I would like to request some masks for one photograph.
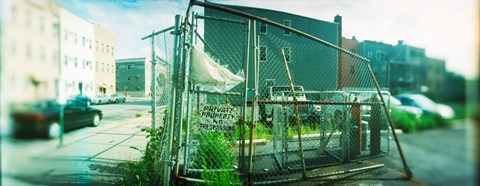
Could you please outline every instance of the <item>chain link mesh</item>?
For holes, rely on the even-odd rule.
[[[199,177],[203,178],[209,175],[221,174],[235,177],[237,168],[239,168],[240,152],[239,142],[242,125],[238,125],[239,120],[244,121],[245,105],[245,100],[243,96],[244,87],[244,83],[241,83],[225,93],[213,93],[205,91],[193,84],[190,88],[189,94],[191,105],[190,126],[188,129],[189,141],[187,141],[186,170],[192,175],[200,175]],[[217,63],[226,68],[233,73],[243,77],[244,69],[246,58],[245,52],[246,50],[246,23],[243,21],[222,21],[221,19],[197,15],[195,21],[193,45],[202,50]],[[230,43],[223,43],[220,38],[228,35]],[[212,175],[209,179],[214,179]]]
[[[173,81],[172,77],[174,58],[173,56],[174,36],[170,33],[173,29],[171,28],[152,34],[148,41],[151,43],[151,56],[152,68],[150,72],[152,76],[151,83],[152,109],[152,129],[157,130],[150,133],[150,141],[148,144],[147,151],[156,152],[152,154],[158,158],[156,162],[158,169],[157,173],[163,172],[163,166],[159,166],[166,160],[166,150],[164,149],[167,143],[168,135],[170,131],[167,130],[168,121],[170,121],[167,109],[171,104],[172,81]]]
[[[181,109],[175,109],[182,117],[175,116],[174,131],[165,131],[175,136],[172,158],[183,171],[181,175],[209,181],[221,182],[220,178],[228,178],[229,182],[240,180],[254,184],[268,184],[306,179],[324,178],[328,180],[344,178],[356,173],[383,167],[392,163],[392,156],[388,156],[393,144],[390,140],[391,130],[388,117],[390,92],[378,90],[368,60],[328,43],[313,39],[301,34],[288,33],[274,25],[266,24],[269,32],[264,32],[260,22],[223,12],[214,17],[216,11],[206,9],[205,15],[196,15],[193,23],[188,23],[185,34],[181,35],[179,46],[173,42],[172,36],[168,32],[155,36],[155,54],[165,59],[165,63],[160,63],[155,72],[163,71],[166,76],[156,75],[157,86],[155,90],[155,113],[160,112],[159,107],[169,103],[163,101],[170,99],[171,85],[167,82],[180,83],[171,78],[173,52],[174,47],[193,49],[193,44],[216,62],[233,73],[245,78],[245,82],[224,93],[216,93],[205,91],[192,81],[188,81],[184,97],[177,98],[175,105],[181,105]],[[184,54],[185,72],[182,76],[188,78],[190,56]],[[161,126],[162,116],[155,114],[155,126]],[[368,178],[372,174],[363,174]],[[161,83],[165,79],[165,84]]]

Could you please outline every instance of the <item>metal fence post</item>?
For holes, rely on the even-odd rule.
[[[245,58],[244,67],[245,77],[243,97],[244,98],[243,103],[242,118],[243,122],[245,122],[247,117],[247,113],[248,87],[249,86],[248,82],[249,74],[250,50],[250,32],[251,20],[248,20],[247,24],[246,25],[246,39],[245,54]],[[240,143],[241,141],[239,152],[239,168],[241,173],[245,173],[245,123],[241,123],[240,128]]]
[[[253,38],[253,55],[252,59],[253,71],[252,76],[253,74],[252,80],[253,78],[253,86],[251,90],[253,90],[254,95],[253,96],[251,116],[251,122],[254,123],[256,120],[256,115],[255,113],[256,109],[255,109],[258,96],[258,73],[257,54],[258,44],[256,28],[256,21],[254,21],[253,24],[252,32]],[[252,181],[251,175],[252,177],[252,170],[253,164],[252,166],[253,158],[253,140],[254,128],[254,124],[250,124],[250,135],[251,137],[249,143],[249,151],[248,172],[248,176],[249,178],[248,181],[250,185]]]
[[[151,119],[152,117],[152,123],[151,128],[154,129],[156,128],[156,112],[157,104],[156,95],[157,91],[156,84],[156,70],[155,53],[154,40],[155,38],[154,33],[155,33],[153,29],[152,33],[151,42],[151,51],[152,49],[151,58],[151,80],[150,93],[152,102],[151,104],[152,114]]]
[[[174,124],[177,118],[175,118],[176,114],[175,110],[176,106],[177,99],[182,99],[177,97],[176,93],[178,88],[179,88],[177,84],[179,74],[180,66],[180,56],[178,55],[179,51],[180,30],[181,16],[176,14],[175,19],[175,25],[173,33],[175,37],[173,45],[174,49],[173,53],[174,57],[173,68],[173,79],[171,92],[172,100],[171,98],[170,110],[169,115],[170,113],[170,121],[168,122],[167,133],[167,146],[165,154],[164,171],[163,185],[169,185],[170,182],[172,161],[171,158],[171,154],[173,143],[173,134]]]

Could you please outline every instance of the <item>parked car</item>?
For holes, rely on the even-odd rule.
[[[396,109],[398,111],[407,113],[413,116],[418,119],[419,118],[421,117],[423,113],[422,109],[421,109],[417,107],[412,106],[402,105],[401,101],[394,97],[390,97],[390,104],[392,109]]]
[[[83,102],[88,105],[90,105],[92,103],[92,99],[86,95],[82,94],[77,94],[79,95],[73,96],[69,99],[74,99],[79,100]]]
[[[14,122],[14,134],[17,136],[22,136],[26,135],[31,136],[40,136],[50,138],[55,138],[59,137],[61,130],[59,115],[61,107],[56,101],[41,101],[34,103],[25,105],[11,112],[11,116]],[[97,127],[100,123],[100,121],[103,117],[103,114],[101,110],[90,107],[80,100],[67,100],[67,102],[64,106],[64,131],[72,130],[80,127],[87,126]]]
[[[116,103],[123,102],[127,101],[126,100],[126,97],[122,94],[118,93],[114,93],[116,94],[113,94],[110,96],[112,101]]]
[[[99,94],[101,95],[97,95],[92,98],[91,103],[94,104],[101,104],[108,103],[112,102],[111,98],[108,95],[104,94]]]
[[[450,106],[442,104],[436,103],[427,97],[421,94],[401,94],[396,96],[395,96],[401,103],[402,105],[409,106],[418,107],[416,108],[422,109],[424,115],[430,115],[439,116],[444,119],[449,119],[453,118],[455,114],[453,110]]]

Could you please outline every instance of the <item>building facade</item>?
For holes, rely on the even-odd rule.
[[[63,90],[67,97],[73,96],[81,93],[90,96],[94,96],[94,82],[93,84],[94,76],[93,70],[94,52],[93,48],[94,46],[94,33],[93,24],[83,19],[63,8],[60,8],[61,48],[61,78],[64,83]]]
[[[2,89],[0,93],[4,95],[6,100],[13,104],[45,99],[55,99],[57,95],[57,85],[60,73],[59,62],[59,12],[58,7],[54,1],[46,0],[40,0],[36,1],[28,0],[12,0],[10,1],[2,1],[1,11],[2,17],[0,29],[1,29],[1,63]]]
[[[426,84],[428,88],[428,92],[434,97],[438,97],[442,91],[445,85],[446,68],[446,64],[445,60],[441,59],[427,57],[427,63],[426,80]]]
[[[258,48],[258,52],[250,51],[252,57],[256,57],[259,62],[259,88],[263,90],[272,85],[289,85],[285,75],[281,74],[285,72],[282,60],[281,48],[283,49],[291,72],[295,77],[295,84],[303,86],[307,90],[333,90],[337,89],[338,83],[337,63],[338,55],[338,51],[287,31],[259,21],[255,21],[256,28],[250,26],[251,34],[254,28],[256,35],[251,35],[250,38],[258,38],[258,42],[254,48]],[[237,51],[244,51],[246,44],[245,33],[246,27],[240,27],[231,23],[206,19],[204,23],[204,34],[205,42],[214,49],[220,49],[228,54],[221,54],[217,51],[213,52],[221,65],[228,65],[230,70],[235,73],[242,69],[244,60],[243,53]],[[257,8],[230,5],[226,7],[247,13],[267,19],[304,32],[335,45],[339,45],[339,23],[329,22],[279,11]],[[211,9],[205,9],[205,16],[225,19],[245,21],[245,18]],[[320,52],[328,58],[319,58]],[[249,85],[253,85],[253,79],[248,79]],[[251,67],[248,74],[253,74]],[[231,62],[236,60],[238,63]]]
[[[151,75],[151,64],[148,58],[131,58],[127,59],[116,59],[116,91],[119,93],[127,94],[134,97],[144,97],[150,95]]]
[[[357,60],[352,62],[349,58],[341,58],[340,56],[341,61],[339,61],[339,77],[340,87],[343,88],[355,87],[359,87],[361,83],[360,79],[361,77],[361,73],[357,70],[361,68],[361,64],[359,64]],[[358,50],[359,40],[358,42],[354,36],[350,39],[346,38],[342,38],[342,40],[341,47],[355,54],[358,54]]]
[[[395,45],[375,41],[365,40],[358,44],[357,49],[359,53],[358,54],[365,57],[370,60],[370,66],[379,85],[382,89],[388,89],[393,94],[397,94],[403,92],[421,92],[425,93],[429,91],[431,85],[427,83],[428,77],[427,69],[429,69],[427,62],[427,57],[425,53],[425,49],[404,44],[402,40]],[[444,74],[443,72],[438,75]]]
[[[393,93],[398,93],[406,91],[419,92],[425,92],[429,90],[426,84],[427,74],[427,58],[425,53],[425,49],[404,44],[403,41],[399,41],[393,48],[393,54],[391,58],[390,67],[390,81]]]
[[[382,89],[390,89],[390,70],[391,58],[394,54],[393,53],[393,46],[390,44],[374,41],[366,40],[358,43],[358,49],[359,55],[363,56],[370,60],[370,65],[377,82]]]
[[[94,52],[95,56],[94,67],[93,74],[94,72],[94,94],[112,94],[116,92],[116,86],[115,79],[116,75],[115,66],[115,38],[113,33],[104,27],[98,24],[94,24],[94,29],[95,41],[94,45],[95,47]]]

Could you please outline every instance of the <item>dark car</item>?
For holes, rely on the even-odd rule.
[[[71,98],[74,99],[79,100],[83,102],[88,105],[90,105],[92,101],[91,98],[86,95],[82,94],[78,94],[80,95],[77,95]]]
[[[28,104],[15,110],[11,114],[14,121],[14,131],[16,136],[40,137],[55,138],[59,137],[61,128],[59,120],[61,106],[54,101],[42,101],[31,104]],[[85,126],[90,126],[95,127],[99,125],[100,121],[103,117],[102,111],[91,107],[79,100],[68,100],[64,108],[64,131],[68,131]]]

